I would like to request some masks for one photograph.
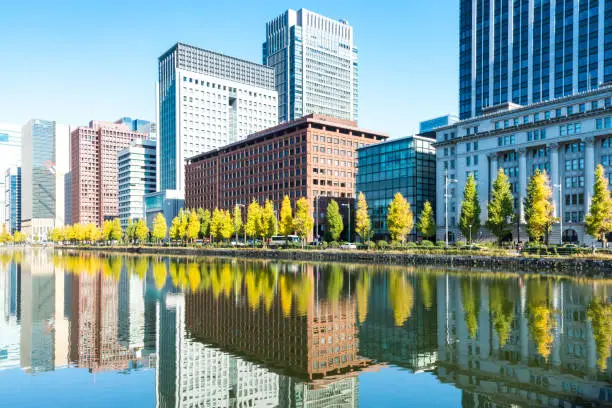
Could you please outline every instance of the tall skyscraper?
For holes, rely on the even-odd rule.
[[[6,191],[4,175],[9,167],[19,167],[21,163],[21,126],[17,125],[7,124],[0,123],[0,192],[0,224],[4,224],[6,219],[5,208],[9,203],[5,202],[4,192]]]
[[[507,102],[526,105],[586,91],[612,80],[612,44],[612,36],[606,33],[612,24],[612,1],[526,0],[486,0],[480,1],[460,0],[460,97],[459,110],[461,120],[481,115],[484,108]]]
[[[122,150],[118,154],[118,186],[119,190],[118,195],[118,206],[119,216],[123,229],[127,226],[129,219],[144,219],[144,195],[156,192],[156,142],[153,140],[146,140],[139,139],[132,141],[130,146]]]
[[[22,231],[27,235],[33,238],[37,237],[44,240],[49,230],[55,227],[64,225],[65,204],[64,199],[64,176],[69,167],[69,127],[52,121],[33,119],[25,124],[22,129],[22,143],[21,156],[22,168],[21,172],[22,182],[22,196],[21,200],[22,212]]]
[[[91,121],[88,127],[78,127],[72,132],[71,141],[71,152],[72,156],[70,174],[72,185],[71,191],[72,195],[71,203],[72,207],[71,222],[76,223],[94,223],[101,227],[105,219],[118,217],[118,152],[129,146],[133,140],[146,138],[146,134],[133,131],[131,127],[121,124],[96,121]]]
[[[159,58],[159,139],[158,150],[160,181],[159,191],[173,190],[184,191],[184,165],[185,159],[241,139],[252,133],[277,124],[277,93],[274,87],[274,71],[267,67],[184,44],[178,43]]]
[[[279,122],[290,121],[312,113],[317,113],[354,121],[358,121],[358,52],[353,40],[353,28],[344,20],[334,20],[302,8],[297,11],[289,9],[266,24],[266,39],[262,46],[263,64],[275,68],[276,87],[279,97]]]
[[[5,217],[4,221],[7,226],[7,230],[12,234],[16,231],[21,231],[21,167],[11,167],[6,170],[4,180],[5,192],[4,190],[5,210]]]

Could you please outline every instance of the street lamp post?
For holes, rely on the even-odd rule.
[[[447,248],[449,243],[448,234],[448,198],[450,197],[448,193],[448,187],[450,183],[457,183],[457,179],[450,179],[448,176],[448,170],[445,170],[445,195],[444,193],[445,201],[445,243]]]
[[[471,246],[472,240],[472,226],[470,223],[469,228],[469,242]]]
[[[562,202],[563,198],[562,191],[562,184],[561,183],[553,185],[554,188],[558,188],[559,192],[559,207],[558,205],[559,210],[559,214],[560,234],[560,243],[562,246],[563,242],[563,211]]]
[[[346,204],[347,203],[341,205],[348,208],[348,243],[350,243],[351,239],[351,233],[350,235],[351,229],[351,216],[350,203]]]

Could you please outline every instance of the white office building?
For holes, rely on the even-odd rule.
[[[245,138],[249,134],[274,126],[278,123],[277,94],[274,85],[274,70],[265,66],[184,44],[178,43],[159,58],[158,119],[158,152],[160,183],[158,191],[175,190],[184,193],[184,164],[186,159]]]
[[[148,140],[138,139],[131,142],[131,144],[128,148],[121,150],[118,154],[118,212],[122,227],[126,227],[129,219],[144,219],[144,195],[156,192],[156,144],[155,140]]]
[[[21,126],[19,125],[0,123],[0,176],[0,192],[6,191],[5,180],[4,176],[8,168],[15,167],[19,167],[21,164]],[[4,193],[0,194],[0,224],[5,223],[5,222],[9,216],[5,213],[6,209],[11,203],[6,202]]]
[[[597,89],[545,102],[524,106],[508,103],[486,109],[480,117],[465,120],[437,129],[436,157],[436,214],[438,230],[437,237],[442,240],[445,234],[446,205],[448,205],[449,240],[465,240],[457,227],[460,215],[464,186],[470,174],[476,179],[481,208],[481,222],[483,226],[487,219],[487,203],[490,196],[491,187],[499,168],[503,168],[509,178],[515,198],[515,212],[520,220],[520,225],[513,225],[510,240],[515,241],[528,241],[524,225],[524,210],[523,206],[528,181],[535,169],[545,170],[549,176],[554,198],[555,216],[562,219],[562,233],[560,223],[553,225],[549,242],[559,243],[562,235],[564,242],[592,243],[594,239],[585,233],[584,220],[590,206],[593,190],[595,168],[599,163],[605,167],[607,177],[612,176],[612,86],[605,85]],[[484,226],[474,239],[493,239]],[[448,185],[448,202],[445,198],[446,176],[450,181]]]
[[[358,52],[354,43],[353,29],[345,20],[336,20],[302,9],[297,11],[289,9],[266,24],[266,39],[262,46],[263,64],[274,68],[276,88],[279,96],[279,122],[291,121],[312,113],[317,113],[354,121],[358,121]]]
[[[32,119],[22,127],[22,147],[21,151],[22,173],[22,198],[21,202],[22,230],[28,237],[46,240],[48,231],[57,226],[63,226],[65,222],[65,185],[64,178],[70,167],[69,126],[46,120]]]

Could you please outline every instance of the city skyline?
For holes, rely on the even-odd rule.
[[[456,36],[458,5],[448,0],[448,7],[434,8],[421,5],[404,5],[402,13],[387,13],[346,2],[327,4],[316,2],[305,4],[268,3],[264,9],[246,4],[241,7],[213,6],[201,11],[189,3],[164,16],[165,30],[156,30],[155,21],[162,17],[149,5],[144,7],[140,4],[121,5],[122,13],[107,14],[104,10],[56,7],[50,8],[43,4],[29,12],[33,26],[14,25],[11,17],[20,15],[22,6],[13,4],[5,7],[10,41],[0,41],[0,53],[12,56],[7,59],[6,74],[0,78],[0,92],[11,97],[0,102],[0,121],[21,124],[33,117],[46,117],[73,125],[85,123],[92,117],[113,118],[129,112],[136,116],[155,121],[155,85],[158,56],[179,41],[261,64],[261,44],[265,39],[265,24],[288,8],[299,9],[303,7],[336,20],[346,19],[355,30],[355,42],[359,48],[359,124],[364,127],[378,129],[395,137],[417,132],[419,120],[457,112],[458,43]],[[104,19],[105,24],[117,28],[111,37],[81,29],[77,40],[71,33],[83,23],[74,24],[86,13],[88,24]],[[44,55],[48,62],[41,67],[25,63],[30,51]],[[102,63],[87,67],[87,74],[74,68],[93,54],[102,59]],[[402,26],[403,16],[418,14],[422,17],[409,26]],[[386,22],[384,32],[378,32],[371,20],[384,18]],[[437,16],[441,27],[435,30],[424,22]],[[225,27],[230,26],[232,35],[211,35]],[[410,40],[424,34],[431,40],[425,44]],[[385,103],[391,94],[405,95],[392,104]],[[405,43],[407,52],[396,52]],[[194,31],[192,23],[198,23],[198,29]],[[215,15],[214,19],[207,19],[206,15]],[[47,21],[54,21],[53,26],[48,25]],[[122,48],[116,47],[120,39]]]

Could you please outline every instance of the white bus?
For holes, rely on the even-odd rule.
[[[269,244],[271,247],[274,246],[283,246],[292,243],[296,244],[300,244],[301,242],[300,238],[296,235],[289,235],[285,236],[277,235],[276,236],[272,236]]]

